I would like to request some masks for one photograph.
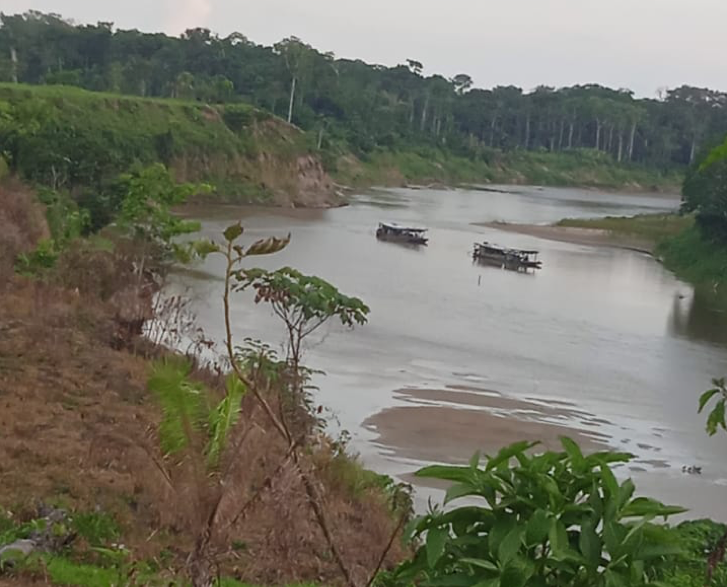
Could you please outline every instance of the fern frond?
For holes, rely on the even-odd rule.
[[[193,435],[203,430],[207,423],[209,411],[207,407],[207,395],[203,385],[189,380],[192,365],[186,358],[174,357],[156,361],[152,367],[152,372],[148,382],[149,389],[155,394],[163,412],[163,417],[159,430],[161,446],[164,453],[170,455],[184,450],[193,440]]]
[[[207,449],[209,467],[214,468],[218,467],[222,453],[226,447],[230,433],[233,428],[238,421],[241,413],[241,401],[247,390],[245,385],[232,373],[227,379],[226,388],[227,392],[225,397],[214,410],[210,412],[209,426],[210,430],[210,437]]]

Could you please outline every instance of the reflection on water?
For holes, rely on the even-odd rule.
[[[669,324],[671,333],[693,339],[727,346],[727,310],[727,303],[722,299],[718,299],[715,293],[701,288],[696,288],[690,296],[679,293],[674,296],[672,311]]]
[[[514,193],[432,189],[376,191],[356,198],[351,206],[332,210],[287,210],[223,207],[198,208],[189,213],[202,219],[205,236],[218,238],[226,225],[242,216],[247,240],[292,233],[292,245],[277,255],[256,258],[254,262],[269,269],[288,265],[331,281],[345,293],[361,297],[372,308],[369,323],[354,333],[332,326],[308,347],[306,362],[328,374],[317,380],[319,401],[334,410],[368,465],[400,477],[421,465],[403,452],[404,439],[383,446],[361,423],[383,410],[402,406],[396,389],[445,389],[466,385],[492,390],[515,401],[567,402],[600,419],[593,423],[619,448],[636,453],[641,471],[633,471],[637,485],[645,491],[727,520],[727,501],[710,502],[715,487],[727,480],[723,440],[708,438],[695,407],[698,393],[708,386],[711,378],[727,374],[727,354],[723,345],[725,319],[648,255],[615,249],[578,246],[472,225],[477,222],[554,223],[562,218],[664,212],[677,207],[678,199],[644,195],[613,195],[581,190],[536,189],[523,186]],[[472,264],[472,242],[493,241],[507,247],[539,250],[544,269],[528,276]],[[208,335],[218,340],[225,338],[220,314],[221,284],[200,274],[180,276],[181,285],[192,287],[198,318]],[[243,295],[231,301],[236,336],[281,342],[284,334],[273,316]],[[376,227],[381,220],[429,227],[430,246],[415,250],[375,239]],[[210,257],[200,270],[218,276],[224,271],[220,257]],[[446,418],[462,418],[451,409],[427,414],[447,428]],[[681,467],[703,466],[703,475],[682,478]],[[412,411],[390,411],[386,422],[396,429],[395,417]],[[462,445],[463,460],[472,446]]]

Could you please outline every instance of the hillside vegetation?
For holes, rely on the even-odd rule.
[[[80,200],[99,200],[119,176],[137,166],[160,162],[168,166],[178,181],[206,182],[212,185],[216,199],[226,201],[325,206],[337,201],[330,181],[319,161],[309,150],[303,133],[269,114],[245,104],[212,105],[176,100],[143,98],[91,92],[77,88],[0,84],[0,150],[10,170],[29,182],[59,190],[70,190]]]

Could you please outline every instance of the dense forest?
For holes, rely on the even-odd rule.
[[[727,93],[686,86],[664,91],[655,99],[636,99],[628,89],[615,90],[593,84],[562,88],[541,86],[529,92],[516,87],[474,88],[472,78],[464,73],[447,80],[439,75],[423,76],[424,65],[413,58],[395,67],[373,65],[320,52],[296,38],[285,39],[271,47],[256,44],[238,32],[223,38],[204,28],[188,30],[179,38],[130,30],[115,30],[111,22],[79,26],[57,15],[31,12],[20,15],[2,15],[0,30],[0,81],[33,84],[60,84],[113,93],[194,100],[206,103],[250,102],[292,122],[313,135],[317,148],[335,152],[351,151],[362,157],[377,148],[399,149],[414,145],[438,146],[461,156],[480,157],[493,149],[556,151],[590,149],[609,154],[618,162],[634,162],[662,170],[686,166],[695,160],[699,151],[719,143],[727,131]]]

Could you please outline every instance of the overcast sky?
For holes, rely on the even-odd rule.
[[[324,51],[332,51],[338,56],[393,66],[410,58],[423,62],[426,73],[440,73],[448,77],[468,72],[479,87],[514,84],[529,90],[540,84],[559,86],[581,83],[599,83],[617,88],[628,87],[641,96],[654,96],[658,88],[686,84],[727,90],[727,67],[724,62],[724,28],[727,21],[727,0],[110,0],[0,0],[0,12],[13,13],[32,9],[57,13],[80,22],[113,21],[117,27],[178,34],[188,27],[207,27],[223,36],[237,30],[256,43],[270,44],[292,34]]]

